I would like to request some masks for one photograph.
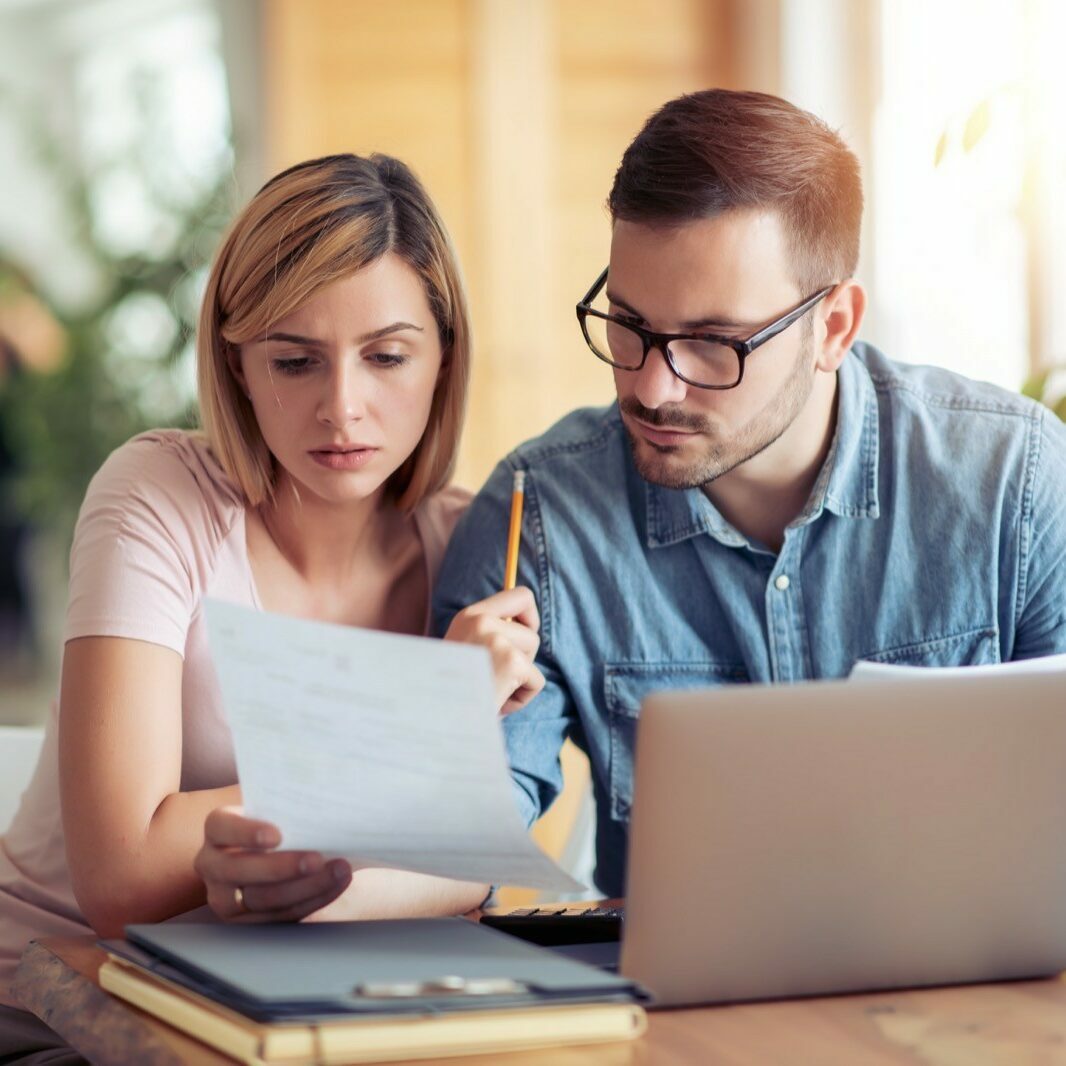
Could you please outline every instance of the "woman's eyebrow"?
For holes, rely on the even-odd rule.
[[[415,330],[419,332],[424,332],[423,328],[408,322],[398,321],[391,324],[366,334],[359,338],[358,343],[363,344],[379,339],[392,333],[407,330]]]
[[[308,347],[325,348],[328,344],[323,340],[286,332],[270,332],[263,339],[268,342],[277,342],[290,343]],[[411,323],[399,321],[370,332],[358,338],[357,343],[364,344],[371,342],[393,333],[405,330],[415,330],[419,332],[424,332],[423,328]]]
[[[322,348],[326,347],[325,342],[317,339],[285,332],[270,332],[263,339],[267,342],[278,342],[291,343],[307,347],[315,347]]]

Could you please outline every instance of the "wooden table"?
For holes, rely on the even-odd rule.
[[[1066,1063],[1066,981],[1059,979],[650,1012],[648,1033],[637,1042],[445,1060],[456,1066],[635,1066],[810,1064],[821,1066],[1050,1066]],[[14,989],[21,1001],[87,1057],[103,1066],[170,1066],[230,1064],[234,1061],[103,992],[95,981],[104,954],[89,937],[45,939],[30,945],[18,969]]]

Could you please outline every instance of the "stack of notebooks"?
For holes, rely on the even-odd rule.
[[[639,989],[622,976],[602,971],[464,919],[413,919],[409,920],[288,925],[159,924],[127,927],[127,939],[100,942],[109,954],[98,975],[102,988],[244,1063],[337,1064],[411,1060],[635,1039],[647,1027]]]

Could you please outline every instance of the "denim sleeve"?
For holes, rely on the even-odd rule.
[[[504,719],[502,730],[515,788],[515,800],[528,826],[544,813],[563,787],[559,751],[574,721],[573,701],[551,655],[550,624],[551,603],[543,525],[540,520],[535,475],[526,480],[525,506],[517,583],[533,589],[541,618],[541,644],[536,663],[546,678],[545,688],[527,706]],[[500,590],[504,576],[513,474],[517,467],[507,459],[499,464],[456,527],[442,564],[433,595],[432,633],[443,636],[457,611]]]
[[[1022,523],[1022,580],[1019,590],[1019,615],[1012,658],[1020,659],[1066,653],[1066,426],[1049,412],[1044,412],[1029,489],[1029,513]]]

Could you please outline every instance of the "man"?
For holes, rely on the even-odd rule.
[[[643,696],[654,689],[842,677],[859,658],[930,666],[986,663],[1066,651],[1066,429],[1045,410],[1005,391],[930,367],[900,366],[856,339],[867,300],[856,280],[862,198],[858,162],[836,134],[814,117],[773,96],[712,90],[675,99],[651,118],[624,155],[608,200],[613,224],[609,267],[577,308],[587,347],[613,366],[618,402],[606,409],[577,411],[500,463],[454,534],[435,595],[435,627],[442,632],[456,610],[500,587],[513,470],[526,470],[526,519],[519,581],[533,590],[540,610],[542,692],[503,724],[519,801],[530,823],[546,809],[560,788],[559,747],[568,734],[589,754],[598,813],[596,881],[606,896],[622,896],[636,719]]]

